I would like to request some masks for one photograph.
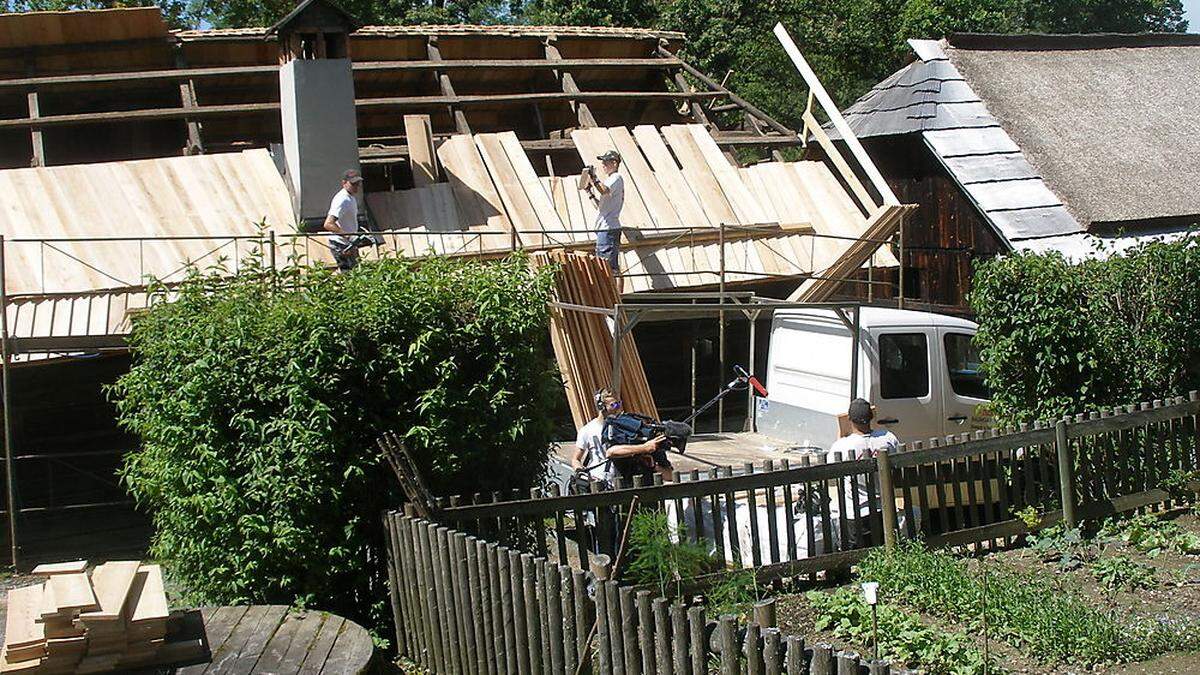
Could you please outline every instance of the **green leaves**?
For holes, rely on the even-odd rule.
[[[193,273],[168,303],[161,303],[136,321],[131,339],[135,366],[111,391],[123,425],[142,439],[142,449],[128,456],[121,479],[154,520],[153,555],[168,561],[173,575],[202,603],[260,602],[289,604],[296,598],[375,626],[385,623],[383,556],[379,512],[400,502],[399,487],[379,457],[374,440],[387,429],[403,434],[433,492],[445,494],[528,487],[543,472],[560,389],[546,345],[551,278],[519,257],[492,263],[431,259],[417,263],[394,259],[362,264],[353,274],[337,276],[321,269],[300,268],[283,271],[278,289],[259,273],[231,278]]]
[[[1200,386],[1200,241],[1193,235],[1172,243],[1149,242],[1106,260],[1072,264],[1056,253],[1037,255],[1020,253],[993,259],[977,267],[970,300],[981,328],[976,339],[981,351],[984,375],[994,394],[993,405],[998,419],[1007,423],[1059,418],[1063,415],[1175,395]]]

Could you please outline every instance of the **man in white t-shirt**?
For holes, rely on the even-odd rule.
[[[328,244],[340,271],[345,272],[354,268],[358,261],[358,251],[351,238],[337,235],[356,233],[358,229],[358,207],[356,197],[361,190],[363,179],[359,171],[351,169],[344,172],[341,184],[341,188],[332,198],[329,211],[322,228],[336,236],[328,237]]]
[[[834,442],[829,453],[841,452],[843,460],[862,459],[875,456],[881,450],[887,450],[890,455],[899,449],[898,439],[892,432],[884,429],[872,429],[871,424],[875,415],[870,402],[857,397],[850,404],[847,412],[852,432]],[[848,547],[854,547],[865,542],[867,521],[871,508],[868,503],[870,487],[866,474],[859,474],[845,479],[846,487],[846,502],[841,508],[841,512],[851,516]]]
[[[653,453],[664,437],[659,437],[637,445],[615,445],[605,450],[602,436],[606,418],[620,414],[623,410],[621,401],[608,389],[598,389],[594,395],[594,403],[597,409],[597,415],[579,430],[576,443],[576,451],[572,457],[572,465],[576,472],[587,467],[589,480],[611,483],[615,475],[611,460],[613,458]]]
[[[620,216],[624,200],[624,178],[619,172],[621,158],[618,152],[611,150],[599,156],[602,176],[597,176],[597,172],[590,167],[585,170],[582,184],[597,208],[597,215],[593,225],[597,236],[596,245],[596,255],[607,261],[615,276],[619,274],[619,252],[621,233]]]

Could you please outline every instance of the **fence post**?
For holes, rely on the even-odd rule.
[[[1055,442],[1059,474],[1060,490],[1064,523],[1068,530],[1077,528],[1077,523],[1075,509],[1073,469],[1073,462],[1066,432],[1067,419],[1059,419],[1055,425]]]
[[[777,626],[776,611],[776,600],[773,598],[756,603],[753,607],[753,614],[752,623],[756,624],[765,629],[772,628]]]
[[[1200,469],[1200,415],[1194,412],[1192,416],[1193,426],[1193,459],[1192,470]],[[1192,402],[1200,401],[1200,392],[1193,390],[1188,393],[1188,400]]]
[[[896,543],[897,517],[894,483],[888,450],[880,450],[877,454],[877,464],[878,482],[882,511],[883,539],[885,549],[893,549]]]

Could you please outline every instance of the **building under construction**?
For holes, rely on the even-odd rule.
[[[323,240],[305,224],[322,219],[342,170],[359,166],[367,179],[362,213],[379,244],[364,255],[495,257],[514,251],[592,250],[595,207],[577,188],[578,172],[609,148],[621,152],[626,185],[621,273],[628,293],[742,288],[786,297],[803,284],[809,295],[895,296],[897,231],[904,211],[847,128],[835,146],[820,125],[841,117],[805,64],[794,86],[811,91],[802,130],[789,129],[685,62],[683,34],[639,29],[517,26],[362,26],[330,4],[308,0],[273,27],[171,31],[156,8],[0,14],[0,215],[9,534],[14,556],[31,561],[57,549],[86,550],[86,533],[117,541],[97,523],[129,523],[130,507],[112,472],[134,441],[118,430],[101,388],[126,370],[129,321],[147,303],[145,280],[178,281],[189,267],[228,259],[231,272],[250,251],[281,267],[290,256],[332,262]],[[655,364],[655,357],[693,360],[704,329],[691,326],[642,349],[647,371],[681,364]],[[795,160],[812,144],[820,160]]]

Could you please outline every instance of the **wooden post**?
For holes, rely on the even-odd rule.
[[[443,637],[440,625],[442,618],[440,611],[439,595],[437,591],[438,581],[432,544],[431,527],[427,521],[417,521],[417,543],[421,560],[421,579],[419,590],[424,598],[427,619],[426,632],[426,639],[431,651],[430,659],[426,664],[433,668],[448,672],[447,660],[443,646]]]
[[[590,661],[590,656],[587,652],[589,645],[587,645],[588,634],[596,618],[594,612],[595,604],[589,600],[586,589],[587,583],[585,573],[581,570],[572,570],[571,579],[575,604],[575,649],[577,665],[579,661]]]
[[[726,270],[725,223],[721,222],[719,226],[718,236],[719,240],[719,299],[720,307],[718,315],[719,322],[718,327],[718,356],[719,368],[718,381],[722,381],[726,374],[726,357],[725,350],[726,318],[724,308],[726,301]],[[724,397],[718,401],[717,424],[717,433],[723,433],[724,415]]]
[[[764,669],[765,675],[781,675],[783,668],[781,649],[781,631],[777,628],[767,628],[763,633],[763,653]]]
[[[720,655],[720,675],[741,675],[739,659],[740,648],[737,637],[736,615],[721,615],[718,625]]]
[[[38,167],[45,166],[46,162],[43,135],[41,128],[34,126],[30,132],[32,151],[31,160],[30,164],[34,167]],[[27,93],[28,116],[31,120],[40,117],[40,107],[38,94],[36,90],[32,90]]]
[[[627,675],[653,675],[654,670],[653,649],[653,630],[649,591],[637,591],[635,609],[634,590],[629,587],[621,587],[620,592],[620,599],[624,621],[622,625],[625,669]],[[639,662],[639,650],[641,659]]]
[[[613,675],[625,675],[626,671],[624,667],[624,648],[623,619],[619,596],[619,586],[615,580],[606,585],[606,606],[608,614],[607,619],[609,626],[609,639],[611,646],[611,662]]]
[[[597,628],[597,657],[600,675],[609,675],[613,672],[611,660],[611,642],[609,633],[607,591],[608,582],[598,578],[595,585],[595,609],[596,617],[595,624]],[[579,657],[583,659],[591,659],[590,653],[584,653]],[[618,626],[613,629],[619,630]]]
[[[1200,414],[1192,413],[1193,439],[1193,463],[1190,469],[1195,470],[1200,469]],[[1200,401],[1200,392],[1193,390],[1188,393],[1188,400],[1194,403]]]
[[[673,675],[670,645],[671,640],[668,613],[669,600],[661,597],[653,599],[654,632],[654,639],[653,643],[658,675]]]
[[[837,668],[837,675],[858,675],[860,658],[858,654],[851,652],[839,651],[836,656]]]
[[[545,585],[543,591],[546,598],[547,611],[546,620],[549,636],[549,644],[550,666],[552,674],[564,672],[564,618],[562,596],[562,586],[559,567],[555,565],[547,565],[545,572]]]
[[[747,627],[744,645],[744,651],[746,658],[746,665],[745,672],[749,675],[763,675],[764,666],[762,662],[761,643],[761,627],[755,624],[752,624]]]
[[[521,557],[517,551],[508,550],[508,554],[511,590],[514,648],[516,655],[517,672],[521,675],[528,675],[530,671],[530,655],[531,651],[528,636],[524,596],[524,588]]]
[[[884,547],[889,550],[895,547],[897,534],[897,517],[894,484],[888,450],[880,450],[877,454],[877,466],[878,482],[882,512]]]
[[[1055,443],[1058,462],[1059,477],[1063,516],[1065,526],[1068,530],[1075,529],[1078,525],[1075,511],[1074,482],[1073,478],[1074,470],[1071,452],[1066,432],[1067,419],[1057,420],[1055,427]]]
[[[509,669],[505,639],[504,600],[502,593],[503,573],[500,569],[504,559],[500,554],[496,545],[489,542],[486,547],[487,551],[489,592],[493,631],[492,638],[492,660],[495,664],[496,671],[502,675],[513,675]]]
[[[763,628],[772,628],[777,626],[776,611],[776,600],[772,598],[756,603],[753,608],[753,612],[752,623]]]
[[[568,565],[559,565],[561,609],[560,618],[563,624],[562,637],[563,661],[563,673],[574,673],[578,664],[577,647],[577,625],[576,602],[586,602],[586,598],[576,598],[574,592],[573,571]]]
[[[499,596],[501,608],[502,633],[501,637],[503,646],[501,653],[504,658],[505,668],[510,675],[516,675],[520,672],[517,662],[517,651],[515,631],[515,618],[513,614],[514,604],[512,590],[511,560],[507,549],[501,547],[497,549],[498,565]]]
[[[460,105],[452,103],[448,107],[458,133],[463,134],[471,134],[471,129]],[[444,97],[455,99],[457,95],[446,71],[434,71],[434,76],[438,81],[442,93]],[[429,61],[443,61],[437,37],[432,35],[427,38],[427,53]]]
[[[707,667],[709,649],[705,634],[706,626],[704,607],[694,606],[687,610],[689,633],[689,647],[692,675],[704,675],[708,672]]]
[[[788,675],[807,675],[808,671],[805,665],[805,644],[803,638],[795,636],[788,636],[785,642],[786,671]]]
[[[540,675],[542,671],[542,655],[539,607],[536,590],[536,570],[532,554],[521,554],[524,595],[525,623],[527,636],[530,670],[531,675]]]
[[[675,675],[691,675],[691,671],[687,648],[688,642],[688,626],[686,613],[681,603],[677,602],[671,605],[670,612],[670,617],[672,633],[672,651],[673,667]]]
[[[576,111],[580,127],[586,128],[599,126],[588,105],[582,101],[571,101],[571,108]],[[554,76],[560,80],[563,92],[571,94],[579,94],[580,90],[572,74],[566,70],[554,70]],[[551,61],[561,61],[562,57],[556,43],[557,37],[551,34],[544,42],[545,58]]]
[[[813,646],[812,656],[810,664],[810,671],[811,675],[834,675],[834,666],[833,651],[831,645],[825,643],[821,643]]]
[[[473,537],[467,536],[464,542],[468,584],[467,594],[470,610],[468,617],[471,627],[470,632],[474,642],[475,664],[481,673],[486,672],[490,661],[487,628],[485,616],[490,616],[490,608],[485,608],[483,597],[483,588],[486,583],[486,577],[481,576],[478,552],[479,541]]]
[[[397,650],[399,654],[412,656],[407,647],[405,632],[409,623],[406,619],[399,597],[400,591],[400,583],[397,578],[402,561],[398,553],[398,543],[392,527],[393,523],[393,514],[385,511],[382,518],[382,523],[385,536],[386,565],[388,574],[388,590],[394,625]]]

